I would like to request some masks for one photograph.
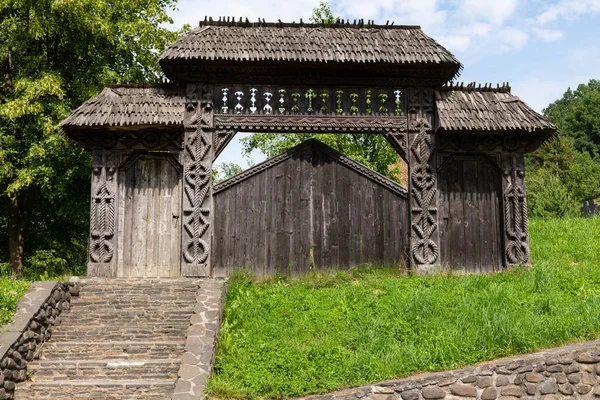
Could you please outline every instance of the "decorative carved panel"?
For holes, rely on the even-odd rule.
[[[116,205],[117,195],[117,173],[118,155],[105,151],[98,151],[93,152],[93,165],[90,222],[90,238],[88,260],[88,276],[113,276],[112,266],[115,260]]]
[[[215,87],[214,98],[217,105],[216,114],[281,115],[308,115],[337,116],[379,115],[392,116],[399,116],[405,114],[405,103],[402,90],[398,88],[383,87],[369,88],[333,87],[276,87],[231,85],[227,87]]]
[[[510,154],[502,156],[503,184],[504,216],[505,238],[505,251],[506,261],[508,265],[529,264],[530,259],[528,229],[528,221],[527,206],[525,184],[525,177],[524,158],[522,154]]]
[[[439,253],[437,213],[437,181],[436,170],[432,167],[434,148],[434,136],[427,131],[432,127],[424,119],[417,122],[415,126],[419,128],[419,134],[410,134],[411,142],[409,154],[410,182],[410,210],[411,216],[410,243],[410,262],[417,269],[425,269],[435,264],[438,260]]]
[[[183,145],[181,132],[176,129],[170,130],[163,130],[150,128],[145,129],[118,131],[109,131],[87,132],[75,138],[84,148],[89,149],[146,150],[153,150],[179,152]]]
[[[437,136],[437,146],[439,151],[451,153],[506,153],[515,152],[524,153],[532,151],[541,145],[545,141],[544,137],[537,137],[533,135],[509,135],[511,136],[489,134],[485,135],[477,134],[458,134],[441,132]]]
[[[184,173],[183,204],[182,251],[182,276],[210,276],[210,260],[212,219],[212,186],[213,138],[213,112],[212,93],[207,86],[197,85],[188,85],[187,98],[184,126],[185,130],[183,157]]]

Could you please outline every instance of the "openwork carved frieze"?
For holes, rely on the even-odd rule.
[[[503,165],[503,186],[505,241],[506,260],[509,265],[522,264],[527,264],[529,260],[528,218],[527,209],[527,204],[525,186],[525,175],[523,159],[523,155],[504,156]]]
[[[102,264],[112,262],[114,255],[115,217],[115,209],[117,186],[116,178],[117,170],[115,157],[103,152],[98,152],[94,154],[94,160],[92,180],[92,192],[90,216],[90,235],[89,258],[90,262]]]
[[[210,271],[211,223],[212,202],[211,191],[212,164],[213,158],[213,111],[212,94],[206,86],[188,85],[188,98],[184,123],[185,133],[183,156],[184,173],[183,204],[182,271],[184,275],[209,275]]]
[[[324,88],[312,87],[295,88],[291,87],[267,87],[261,86],[251,87],[233,85],[229,87],[215,88],[214,96],[217,106],[217,114],[282,115],[329,115],[346,116],[369,115],[399,116],[405,113],[403,91],[398,88],[368,88],[328,87]]]
[[[425,119],[421,119],[415,126],[419,128],[419,134],[411,134],[412,141],[410,147],[411,219],[411,246],[410,251],[412,263],[419,267],[431,266],[437,262],[439,254],[439,247],[435,234],[438,226],[436,198],[437,192],[437,180],[435,172],[431,165],[434,149],[433,136],[428,131],[431,127]]]

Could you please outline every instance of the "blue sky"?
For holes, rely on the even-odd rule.
[[[332,0],[331,4],[334,15],[350,19],[374,19],[376,23],[384,23],[389,20],[399,24],[419,24],[425,33],[446,47],[463,63],[465,68],[458,80],[466,82],[497,83],[510,82],[513,93],[539,112],[550,103],[561,97],[566,90],[593,79],[600,79],[600,0],[491,0]],[[262,17],[268,21],[291,21],[308,20],[314,7],[318,6],[320,0],[248,0],[208,1],[179,0],[178,9],[170,13],[174,21],[174,29],[187,23],[195,27],[205,15],[215,17],[223,16],[248,17],[251,21]],[[247,162],[241,158],[241,146],[237,134],[216,163],[233,161],[245,167]],[[265,158],[254,153],[251,157],[255,163]]]

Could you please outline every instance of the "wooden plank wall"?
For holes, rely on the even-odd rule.
[[[483,156],[454,156],[445,161],[440,171],[438,182],[440,194],[439,200],[441,259],[442,265],[451,265],[455,269],[464,269],[470,273],[500,271],[503,267],[501,203],[501,174],[498,168]]]
[[[214,194],[215,213],[214,222],[215,226],[213,246],[213,276],[223,276],[237,268],[246,268],[258,275],[271,275],[277,272],[294,275],[308,272],[311,267],[311,246],[315,269],[345,269],[359,264],[372,263],[399,265],[404,263],[408,231],[408,214],[406,198],[312,147],[309,152],[301,153],[261,171],[238,183]]]
[[[117,272],[118,277],[176,277],[180,275],[180,231],[181,175],[165,157],[147,155],[140,158],[121,174],[121,181],[119,185],[121,191],[119,211],[119,254]]]

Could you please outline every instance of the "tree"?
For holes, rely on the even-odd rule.
[[[87,213],[75,210],[88,209],[89,167],[89,155],[67,138],[57,125],[71,110],[109,84],[127,82],[135,83],[160,80],[160,70],[156,62],[161,50],[176,37],[177,33],[165,29],[161,25],[172,22],[164,10],[174,7],[175,0],[110,0],[106,2],[83,0],[68,2],[53,0],[32,1],[15,0],[0,2],[0,58],[4,78],[0,85],[0,195],[5,205],[0,210],[7,209],[6,226],[9,245],[9,266],[14,275],[22,272],[26,239],[32,215],[42,209],[50,213],[39,217],[36,229],[41,231],[47,252],[56,247],[56,241],[62,241],[63,246],[73,238],[62,238],[61,220],[78,232],[86,232]]]
[[[213,171],[213,182],[215,184],[230,178],[242,172],[243,170],[241,166],[232,162],[227,163],[222,163],[216,166]]]
[[[335,23],[335,18],[331,10],[331,6],[329,2],[324,1],[320,1],[319,6],[314,8],[311,16],[309,20],[314,23]]]
[[[383,136],[374,134],[287,134],[265,133],[254,133],[253,135],[241,139],[243,150],[246,155],[257,149],[269,157],[280,153],[311,138],[315,138],[342,153],[366,165],[372,169],[401,183],[406,183],[406,178],[400,172],[403,162],[395,151]],[[321,1],[318,7],[314,8],[310,21],[314,23],[334,23],[336,19],[332,13],[330,3]]]
[[[527,189],[530,214],[536,217],[562,217],[577,214],[582,202],[600,196],[600,161],[592,156],[586,151],[577,151],[574,139],[569,136],[562,136],[557,138],[551,143],[544,145],[528,157]]]
[[[565,93],[562,98],[549,105],[543,112],[546,117],[557,126],[561,135],[573,137],[575,141],[575,147],[580,151],[586,151],[595,156],[600,155],[600,81],[592,79],[587,85],[581,83],[574,92],[569,88]]]

